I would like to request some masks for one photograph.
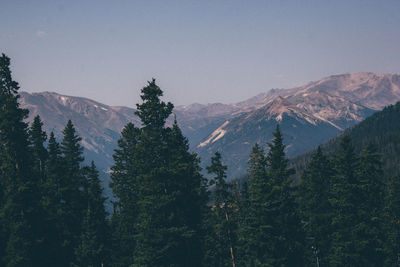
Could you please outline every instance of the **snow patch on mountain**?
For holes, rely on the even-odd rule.
[[[217,129],[210,135],[208,139],[203,142],[202,142],[197,146],[199,147],[203,147],[211,143],[213,143],[220,139],[226,134],[226,130],[222,129],[229,124],[229,121],[226,121]]]

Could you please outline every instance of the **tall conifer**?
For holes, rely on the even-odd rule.
[[[79,245],[75,249],[75,254],[76,258],[73,265],[81,267],[94,267],[108,265],[108,247],[107,249],[109,231],[106,219],[107,214],[104,205],[106,198],[102,196],[103,191],[100,184],[99,174],[92,160],[90,167],[86,167],[84,170],[87,180],[86,191],[86,198],[87,204],[86,211],[83,218],[82,229],[80,236]]]
[[[130,258],[137,266],[197,266],[201,263],[200,230],[202,197],[201,192],[202,177],[199,173],[198,161],[196,155],[189,153],[187,139],[183,137],[179,128],[176,123],[172,127],[165,127],[166,120],[171,114],[173,107],[172,103],[165,103],[160,100],[162,92],[153,79],[148,85],[142,89],[142,104],[138,104],[136,113],[142,121],[142,128],[136,129],[131,125],[133,134],[128,142],[133,144],[133,150],[129,151],[129,158],[133,160],[125,163],[123,159],[128,155],[122,147],[116,151],[112,187],[116,195],[126,196],[124,192],[133,191],[133,199],[117,202],[117,213],[113,219],[113,224],[121,227],[133,234],[134,252]],[[126,221],[125,213],[134,214],[131,221]],[[126,169],[123,164],[131,164],[132,168]]]
[[[384,217],[384,212],[386,191],[386,187],[383,175],[381,155],[377,153],[376,149],[372,144],[368,144],[363,150],[360,157],[359,176],[361,194],[358,209],[358,213],[359,223],[357,237],[358,241],[357,248],[360,254],[360,263],[364,266],[383,266],[386,256],[384,252],[384,243],[387,236],[385,232]]]
[[[358,266],[361,260],[357,245],[357,233],[359,224],[358,211],[358,207],[362,198],[362,193],[360,189],[360,183],[357,175],[357,171],[359,167],[359,160],[354,151],[351,140],[348,136],[344,136],[341,141],[340,148],[335,158],[336,174],[334,178],[331,197],[330,201],[334,210],[332,222],[333,231],[332,236],[332,242],[330,256],[330,265],[335,266]]]
[[[302,216],[305,224],[305,228],[307,235],[307,244],[309,259],[309,264],[313,265],[317,262],[322,266],[328,265],[328,254],[330,250],[330,243],[332,208],[329,201],[329,197],[334,173],[332,164],[322,152],[321,148],[319,147],[312,157],[310,162],[304,172],[301,178],[301,182],[299,186],[299,195],[301,206]]]
[[[258,144],[255,144],[250,154],[248,174],[249,172],[248,203],[248,211],[242,223],[239,236],[240,250],[239,264],[246,266],[254,266],[261,265],[265,260],[265,253],[267,252],[269,239],[269,228],[268,226],[270,219],[265,209],[266,197],[270,190],[269,185],[269,178],[266,171],[266,159],[264,151]]]
[[[62,244],[64,248],[64,260],[67,265],[74,261],[74,248],[78,246],[79,238],[81,233],[82,219],[84,216],[86,208],[83,189],[85,185],[85,180],[80,166],[84,159],[82,155],[83,148],[80,144],[81,138],[76,133],[76,131],[70,119],[63,131],[63,139],[60,148],[62,155],[61,161],[63,166],[63,174],[60,180],[59,192],[61,199],[61,205],[59,211],[59,215],[61,220],[63,232],[63,240]]]
[[[208,174],[213,174],[214,176],[210,181],[210,186],[215,186],[213,194],[214,203],[213,204],[213,210],[210,215],[214,217],[214,230],[212,234],[215,235],[215,252],[213,266],[235,266],[237,223],[235,219],[238,207],[235,205],[233,193],[233,185],[226,182],[226,174],[227,166],[222,164],[221,159],[221,154],[217,151],[211,159],[211,165],[207,167]]]
[[[38,266],[43,255],[40,249],[43,237],[40,228],[42,225],[42,210],[40,204],[40,194],[38,183],[32,171],[32,158],[29,147],[28,132],[28,125],[24,122],[29,110],[21,109],[18,102],[19,96],[18,91],[20,86],[11,78],[10,63],[10,59],[3,54],[0,58],[0,144],[1,148],[0,153],[0,182],[2,193],[2,199],[0,202],[0,225],[4,226],[3,233],[8,233],[2,237],[4,241],[3,246],[6,246],[2,261],[2,265],[7,267],[22,266]]]
[[[274,266],[302,266],[304,263],[304,235],[299,215],[297,204],[295,200],[292,184],[292,180],[289,176],[294,173],[293,169],[288,168],[288,160],[285,156],[283,140],[279,125],[277,125],[272,142],[268,143],[269,151],[267,155],[268,176],[270,177],[269,184],[270,190],[267,194],[266,208],[266,212],[270,218],[269,228],[269,241],[267,253],[268,263]]]
[[[47,136],[46,132],[42,130],[43,124],[39,115],[37,115],[34,119],[30,128],[29,133],[29,137],[31,145],[31,148],[33,156],[33,167],[35,172],[39,175],[41,184],[43,183],[44,176],[45,170],[45,162],[47,158],[47,151],[44,145],[45,141],[47,140]]]
[[[133,256],[136,245],[135,233],[136,235],[136,228],[135,224],[138,212],[137,199],[138,195],[137,188],[137,179],[139,155],[136,150],[138,143],[139,128],[136,128],[132,123],[128,123],[121,132],[121,137],[118,141],[118,149],[116,149],[113,156],[114,160],[114,165],[112,166],[111,181],[110,186],[116,198],[114,202],[114,210],[112,218],[112,258],[113,266],[129,266],[134,263]]]
[[[63,174],[64,174],[60,148],[56,140],[53,131],[50,135],[47,148],[47,158],[44,169],[45,170],[44,179],[42,186],[42,204],[46,212],[46,220],[43,227],[46,232],[46,251],[47,255],[46,259],[50,266],[67,266],[68,263],[65,259],[64,237],[63,235],[64,231],[63,212],[63,201],[61,193],[61,189]]]
[[[391,181],[389,194],[387,199],[386,222],[387,222],[388,238],[386,245],[386,252],[387,258],[385,262],[385,266],[400,266],[400,176],[395,176]]]

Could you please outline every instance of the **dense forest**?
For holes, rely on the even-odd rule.
[[[137,104],[137,113],[142,125],[127,124],[122,131],[114,157],[110,186],[115,198],[112,215],[107,213],[104,206],[105,201],[95,163],[84,167],[80,140],[71,121],[66,122],[62,140],[57,141],[52,133],[47,133],[42,130],[43,123],[38,115],[29,126],[25,121],[28,111],[19,107],[19,84],[12,79],[9,58],[3,54],[0,59],[0,265],[9,267],[50,266],[88,267],[103,266],[234,266],[399,266],[400,244],[400,176],[398,172],[390,172],[375,146],[382,143],[362,143],[362,149],[355,149],[354,144],[360,141],[358,136],[343,135],[338,145],[327,154],[321,147],[313,153],[301,172],[300,182],[294,183],[294,169],[289,166],[281,131],[278,124],[266,151],[256,143],[249,156],[248,179],[240,187],[234,182],[227,182],[227,168],[218,152],[210,159],[206,170],[212,179],[206,179],[202,174],[197,155],[189,151],[189,146],[176,121],[172,126],[166,127],[166,119],[172,115],[174,105],[161,100],[163,93],[154,80],[141,90],[142,103]],[[382,128],[367,132],[375,136],[382,135]],[[375,114],[377,122],[381,115]]]

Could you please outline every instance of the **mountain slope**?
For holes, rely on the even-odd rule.
[[[252,147],[256,142],[264,146],[273,138],[272,133],[275,129],[278,122],[283,133],[287,149],[286,153],[290,156],[306,151],[315,146],[325,141],[326,136],[334,136],[341,130],[326,121],[317,118],[302,110],[282,97],[279,97],[262,107],[250,112],[248,112],[226,121],[204,141],[198,145],[197,150],[201,158],[206,159],[210,158],[215,151],[220,151],[227,165],[231,167],[229,170],[231,177],[245,172],[247,167],[247,160]]]
[[[400,174],[400,101],[397,104],[389,106],[367,118],[358,124],[348,129],[341,134],[333,138],[321,146],[324,152],[329,154],[332,153],[338,149],[340,144],[340,138],[345,134],[349,135],[357,153],[360,152],[363,147],[370,143],[374,144],[382,156],[384,165],[383,166],[387,178]],[[314,150],[298,156],[290,160],[297,170],[297,174],[300,175],[305,166],[309,161]]]
[[[139,123],[137,118],[133,114],[135,110],[124,107],[111,107],[86,98],[67,96],[49,92],[28,94],[30,93],[21,92],[21,98],[20,102],[21,106],[30,110],[28,121],[32,121],[34,116],[40,115],[44,123],[44,127],[47,133],[53,131],[59,141],[62,137],[62,132],[68,120],[71,119],[78,133],[82,138],[82,144],[85,148],[84,155],[86,159],[95,161],[100,170],[106,171],[112,163],[112,155],[117,143],[122,128],[129,122]]]
[[[379,75],[371,73],[356,73],[330,76],[315,82],[311,82],[304,86],[290,89],[273,89],[266,93],[261,94],[240,103],[232,104],[234,116],[224,121],[208,136],[204,138],[196,148],[196,152],[204,158],[209,157],[213,152],[218,150],[225,151],[225,155],[228,165],[232,166],[231,174],[242,175],[246,167],[243,163],[248,157],[249,148],[258,142],[264,147],[270,139],[271,125],[281,124],[285,140],[288,146],[287,153],[290,157],[305,152],[319,144],[328,140],[339,132],[356,124],[385,106],[400,100],[400,74],[387,74]],[[274,103],[272,108],[266,108],[270,103]],[[301,124],[298,124],[299,118],[303,119]],[[296,123],[292,124],[293,119]]]
[[[354,125],[384,106],[400,100],[400,75],[394,74],[377,75],[372,73],[357,73],[330,76],[303,86],[290,89],[274,89],[241,102],[230,104],[215,103],[211,104],[193,104],[185,106],[178,106],[173,110],[183,133],[188,137],[191,149],[201,155],[203,167],[207,165],[211,155],[218,150],[223,151],[224,159],[229,165],[230,176],[241,175],[245,170],[249,150],[257,141],[264,146],[270,139],[273,128],[280,122],[287,145],[287,153],[293,156],[309,150],[332,137],[342,130]],[[31,111],[29,121],[37,114],[41,115],[47,131],[54,131],[57,137],[61,138],[61,133],[68,119],[72,120],[82,138],[82,143],[85,148],[85,155],[88,160],[95,160],[100,170],[107,171],[112,164],[112,156],[121,130],[128,121],[140,125],[133,108],[108,106],[86,98],[66,96],[48,92],[31,94],[22,92],[21,105]]]

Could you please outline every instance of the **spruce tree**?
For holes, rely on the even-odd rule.
[[[46,220],[44,224],[46,232],[46,259],[50,266],[66,266],[69,264],[65,259],[64,234],[63,209],[63,205],[64,205],[61,193],[62,192],[61,188],[64,171],[63,167],[60,147],[56,140],[53,131],[50,135],[47,148],[47,158],[44,169],[45,170],[44,181],[42,187],[42,205],[46,213]]]
[[[118,141],[118,147],[113,155],[114,161],[114,165],[112,166],[111,181],[110,186],[116,199],[114,202],[114,210],[112,218],[112,233],[113,237],[112,244],[112,258],[113,266],[129,266],[134,263],[133,256],[135,250],[136,242],[135,238],[136,228],[135,224],[138,212],[137,201],[137,173],[138,161],[140,157],[136,150],[138,143],[139,128],[136,128],[132,123],[128,123],[121,132],[121,137]]]
[[[319,146],[318,148],[304,172],[301,178],[301,182],[299,186],[299,194],[301,211],[305,226],[307,237],[308,260],[308,264],[312,265],[317,262],[322,266],[327,266],[329,262],[328,257],[330,249],[330,242],[332,209],[329,198],[334,172],[332,164],[322,152],[321,148]]]
[[[0,151],[0,185],[2,192],[2,200],[0,200],[0,223],[3,234],[2,245],[5,250],[2,254],[2,265],[7,267],[22,266],[40,266],[43,253],[41,246],[43,238],[41,229],[43,214],[40,203],[40,192],[36,178],[32,171],[32,155],[29,147],[28,132],[28,125],[23,120],[27,118],[28,110],[20,108],[18,101],[19,97],[18,91],[20,86],[12,78],[10,68],[10,59],[3,54],[0,58],[0,145],[2,149]]]
[[[394,176],[390,184],[390,189],[389,194],[387,198],[386,218],[388,234],[388,239],[385,248],[387,258],[385,262],[385,266],[400,266],[400,176]]]
[[[66,264],[70,264],[74,259],[74,249],[78,244],[81,231],[82,222],[86,209],[83,190],[85,185],[85,179],[80,166],[84,159],[82,155],[83,148],[80,144],[81,139],[76,133],[76,131],[70,119],[63,131],[63,139],[60,146],[60,150],[62,154],[61,162],[63,166],[63,174],[60,180],[59,192],[61,205],[60,204],[59,214],[62,225],[63,242],[62,243],[64,254],[62,260]]]
[[[293,169],[288,168],[288,160],[285,156],[283,140],[279,125],[277,125],[272,142],[268,143],[269,151],[267,155],[267,163],[268,169],[267,173],[269,177],[269,186],[270,190],[267,194],[267,199],[264,205],[266,212],[270,218],[270,222],[267,226],[269,228],[269,236],[267,254],[267,262],[273,266],[302,266],[304,263],[304,235],[292,186],[292,180],[289,176],[295,173]]]
[[[358,213],[359,223],[357,237],[359,241],[357,245],[357,249],[360,255],[360,264],[363,266],[383,266],[386,256],[384,252],[384,244],[386,237],[384,221],[384,214],[386,187],[384,180],[382,166],[381,155],[377,153],[376,149],[372,144],[368,144],[363,150],[360,157],[360,162],[359,171],[361,196],[360,203],[358,207]]]
[[[29,131],[29,137],[31,145],[31,148],[33,156],[33,167],[35,172],[40,178],[40,182],[42,185],[45,171],[45,162],[47,158],[47,151],[44,145],[45,141],[47,140],[47,136],[46,132],[42,130],[43,124],[39,115],[37,115],[32,123],[31,127]]]
[[[106,218],[107,216],[104,205],[106,198],[102,196],[103,191],[100,183],[99,174],[92,160],[91,166],[84,169],[87,178],[86,193],[87,208],[83,220],[79,244],[75,249],[75,254],[76,258],[73,266],[88,267],[105,266],[108,262],[108,252],[107,247],[109,230]]]
[[[248,189],[248,210],[246,214],[247,215],[243,220],[239,235],[240,249],[239,265],[250,266],[262,266],[262,264],[266,262],[265,253],[267,252],[269,240],[269,227],[270,219],[265,209],[267,200],[266,197],[270,190],[269,183],[269,178],[266,171],[266,159],[264,151],[258,144],[255,144],[250,154],[248,174],[249,172]]]
[[[211,214],[214,218],[214,230],[212,234],[215,235],[215,253],[212,266],[235,266],[236,244],[237,236],[236,238],[237,222],[234,214],[238,212],[236,204],[234,200],[233,191],[233,185],[226,182],[226,174],[227,166],[222,164],[221,159],[221,154],[217,151],[211,159],[211,165],[207,167],[208,174],[213,174],[214,176],[210,181],[210,186],[215,186],[213,194],[213,210]]]
[[[331,249],[329,263],[333,266],[358,266],[361,261],[360,254],[358,250],[358,243],[359,239],[357,233],[360,229],[358,207],[361,205],[362,193],[359,180],[357,173],[359,166],[359,160],[354,151],[351,140],[348,136],[344,136],[341,141],[340,145],[340,149],[337,154],[335,160],[335,164],[336,174],[334,178],[331,197],[330,201],[334,211],[332,222],[333,231]]]
[[[171,114],[173,107],[171,103],[165,103],[160,100],[162,92],[153,79],[148,85],[142,89],[142,104],[138,104],[136,114],[142,121],[142,128],[134,130],[133,138],[129,141],[133,146],[133,150],[129,151],[132,161],[123,162],[124,157],[129,155],[122,149],[116,151],[116,164],[113,168],[113,177],[112,188],[115,193],[123,196],[130,191],[134,192],[133,199],[116,203],[117,214],[113,218],[114,230],[116,225],[123,231],[128,231],[133,234],[134,249],[133,256],[127,254],[127,261],[132,260],[134,266],[198,266],[201,262],[202,254],[200,243],[202,200],[202,178],[196,155],[189,153],[187,140],[182,134],[176,123],[171,127],[165,127],[166,120]],[[133,214],[130,221],[126,221],[125,213]],[[124,169],[124,163],[131,164],[132,168]]]

